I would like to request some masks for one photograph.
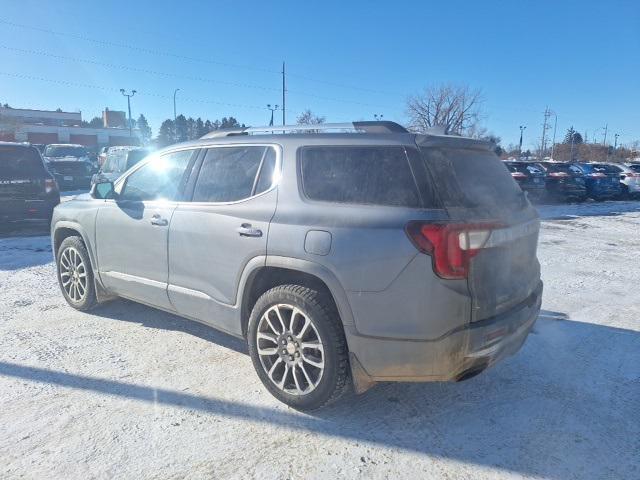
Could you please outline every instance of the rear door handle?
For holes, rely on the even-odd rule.
[[[257,228],[253,228],[251,224],[245,223],[243,223],[237,230],[240,236],[253,237],[260,237],[262,236],[262,232],[261,230]]]
[[[158,214],[154,214],[151,219],[151,224],[157,226],[167,226],[168,224],[168,220],[164,218],[163,218]]]

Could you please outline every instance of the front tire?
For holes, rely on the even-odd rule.
[[[259,378],[272,395],[282,402],[296,409],[305,411],[314,410],[333,402],[341,397],[349,388],[349,370],[347,346],[341,321],[332,301],[327,295],[310,288],[294,285],[283,285],[271,289],[262,295],[255,304],[250,316],[247,335],[250,356]]]
[[[87,311],[94,307],[97,303],[93,273],[88,253],[86,248],[81,238],[77,236],[72,236],[64,239],[61,244],[56,255],[57,275],[61,290],[65,299],[70,306],[81,311]]]

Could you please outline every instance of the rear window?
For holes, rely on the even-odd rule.
[[[24,178],[30,175],[41,175],[46,172],[39,153],[36,148],[6,145],[0,145],[0,178],[5,179],[15,179]]]
[[[322,147],[304,147],[301,151],[301,167],[303,191],[309,199],[327,202],[389,206],[420,207],[420,198],[415,180],[403,147],[370,147],[350,146],[344,147],[324,146]]]
[[[540,174],[545,172],[540,165],[536,164],[529,163],[525,163],[505,162],[505,165],[510,172],[514,173],[518,172],[526,174]]]
[[[87,156],[87,151],[84,147],[78,146],[71,146],[61,145],[59,146],[51,145],[46,148],[45,152],[45,156],[52,157],[64,157],[68,156],[77,157]]]
[[[581,175],[582,171],[576,166],[571,164],[563,163],[545,163],[544,166],[548,173],[565,173],[573,175]]]
[[[523,192],[514,180],[503,163],[491,151],[460,148],[421,147],[422,158],[432,172],[439,195],[445,206],[470,208],[488,215],[497,215],[503,213],[508,213],[522,209],[526,204],[523,200]]]

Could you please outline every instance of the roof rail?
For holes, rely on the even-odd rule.
[[[333,130],[344,131],[358,131],[366,133],[409,133],[406,129],[397,123],[389,121],[359,121],[361,122],[338,123],[329,123],[313,125],[293,125],[273,126],[251,127],[232,129],[224,129],[213,131],[200,138],[207,139],[239,135],[247,135],[257,133],[271,133],[316,132]]]

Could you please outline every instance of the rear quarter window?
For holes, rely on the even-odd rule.
[[[388,206],[421,207],[421,201],[415,179],[407,158],[404,147],[398,146],[379,147],[359,146],[315,146],[301,148],[299,155],[303,190],[306,197],[312,200],[338,203]]]
[[[521,189],[511,176],[509,167],[515,166],[517,171],[517,164],[506,164],[499,160],[495,154],[487,150],[466,148],[456,148],[420,147],[423,160],[432,173],[433,182],[442,201],[446,207],[460,207],[472,209],[487,215],[499,215],[506,214],[520,210],[525,206],[523,194]]]

